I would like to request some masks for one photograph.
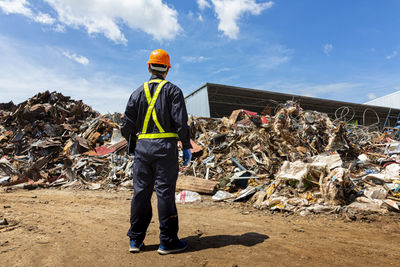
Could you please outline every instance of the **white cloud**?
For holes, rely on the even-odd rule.
[[[88,58],[84,57],[85,56],[80,56],[74,53],[71,53],[67,51],[63,51],[62,54],[66,57],[74,61],[83,65],[88,65],[89,63],[89,62]]]
[[[390,60],[391,59],[397,56],[398,55],[398,51],[396,50],[392,52],[393,53],[387,56],[386,55],[386,59]]]
[[[84,28],[90,34],[102,34],[107,38],[117,43],[127,44],[127,39],[121,30],[122,26],[127,26],[134,30],[140,30],[152,36],[158,41],[165,40],[172,40],[182,29],[178,22],[178,14],[176,10],[170,7],[161,0],[65,0],[45,0],[54,10],[59,15],[57,19],[53,18],[48,14],[34,12],[33,5],[34,1],[29,2],[26,0],[0,0],[0,9],[7,14],[21,14],[39,23],[51,25],[50,24],[58,23],[54,30],[58,32],[65,32],[64,26],[76,28]]]
[[[157,40],[172,40],[181,30],[177,17],[178,15],[177,11],[160,0],[134,0],[78,0],[45,0],[58,14],[59,21],[65,25],[77,28],[84,27],[89,34],[101,33],[109,39],[117,43],[127,44],[127,40],[125,36],[121,31],[121,26],[125,25],[134,30],[140,30],[152,36]]]
[[[225,67],[220,69],[219,69],[213,72],[213,74],[217,74],[223,72],[232,70],[230,69],[232,68]]]
[[[323,52],[327,55],[329,56],[331,51],[333,50],[333,45],[329,43],[328,43],[324,45],[323,48]]]
[[[367,97],[369,100],[372,100],[378,97],[373,93],[369,93],[368,92]]]
[[[20,14],[25,16],[35,21],[36,22],[49,25],[54,23],[55,19],[53,18],[48,14],[40,12],[37,13],[39,14],[35,14],[30,7],[30,3],[28,1],[24,0],[0,0],[0,7],[6,15],[7,14]]]
[[[262,11],[270,8],[273,6],[274,2],[271,1],[263,3],[258,3],[254,0],[211,0],[213,4],[215,9],[216,15],[220,22],[219,21],[218,29],[231,39],[238,39],[239,30],[238,21],[244,13],[249,13],[253,15],[259,15]]]
[[[34,21],[44,24],[47,24],[50,25],[55,23],[53,22],[57,21],[48,14],[42,13],[40,13],[32,19],[34,19]]]
[[[183,56],[182,59],[184,62],[191,63],[201,63],[209,59],[209,58],[202,56],[195,57],[193,56]]]
[[[209,0],[197,0],[197,3],[200,10],[204,10],[206,8],[211,8],[211,4],[207,1]]]
[[[33,13],[29,7],[28,8],[29,4],[26,0],[1,0],[0,3],[0,7],[6,15],[7,14],[21,14],[28,17],[32,17]]]

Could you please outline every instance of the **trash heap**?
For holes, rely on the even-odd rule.
[[[81,101],[75,101],[59,93],[47,91],[39,94],[16,106],[11,102],[0,105],[0,184],[9,187],[31,188],[53,186],[65,186],[80,185],[87,188],[100,188],[99,181],[111,184],[120,182],[128,178],[131,162],[125,152],[126,142],[121,136],[119,129],[121,118],[120,114],[108,115],[101,115]]]
[[[400,142],[396,141],[398,132],[393,130],[381,132],[378,127],[368,127],[349,123],[339,118],[332,119],[320,112],[303,110],[297,103],[289,101],[272,112],[267,108],[261,115],[245,110],[236,110],[227,118],[189,118],[192,132],[193,158],[189,166],[181,168],[177,188],[182,191],[177,197],[178,201],[199,200],[200,196],[189,192],[212,194],[215,201],[246,201],[259,209],[297,213],[302,215],[357,210],[363,210],[375,212],[399,211],[400,193]],[[18,105],[11,102],[0,104],[0,184],[6,188],[73,187],[92,189],[118,188],[124,190],[132,187],[131,168],[134,157],[127,155],[127,143],[120,133],[121,114],[100,115],[82,102],[73,100],[58,93],[45,91]]]
[[[196,150],[191,165],[183,171],[186,176],[194,176],[217,181],[220,189],[212,198],[217,201],[249,201],[258,209],[276,210],[299,213],[305,215],[310,213],[335,212],[351,209],[384,212],[388,210],[399,211],[398,204],[400,200],[400,143],[384,138],[387,133],[370,132],[366,129],[349,124],[339,120],[332,121],[326,114],[314,111],[306,111],[294,102],[288,102],[284,107],[278,110],[274,116],[260,115],[244,110],[235,110],[229,118],[225,117],[221,119],[193,118],[190,122],[196,145]],[[399,157],[386,154],[383,150],[389,144],[397,144]]]

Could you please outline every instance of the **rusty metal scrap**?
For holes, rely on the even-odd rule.
[[[107,115],[101,115],[82,102],[73,100],[59,93],[46,91],[38,94],[16,106],[12,103],[0,104],[0,150],[1,160],[0,165],[3,186],[16,186],[20,184],[29,185],[30,188],[38,186],[44,187],[66,185],[71,184],[90,187],[90,183],[99,182],[110,188],[109,184],[118,184],[130,178],[129,176],[132,160],[125,152],[126,142],[121,136],[119,129],[119,125],[121,121],[121,114]],[[10,177],[6,181],[5,177]]]

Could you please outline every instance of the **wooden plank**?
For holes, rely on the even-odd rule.
[[[207,180],[200,178],[192,176],[179,176],[176,187],[177,190],[188,190],[193,191],[198,193],[209,194],[213,194],[215,191],[216,187],[218,183],[214,181]]]

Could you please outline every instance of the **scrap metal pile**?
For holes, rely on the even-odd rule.
[[[340,115],[334,120],[324,113],[303,110],[297,103],[289,101],[272,112],[268,109],[261,115],[243,110],[233,111],[230,117],[218,119],[191,117],[190,124],[192,132],[193,158],[189,166],[181,169],[178,188],[184,191],[188,187],[201,189],[203,193],[219,190],[212,198],[217,201],[248,201],[258,209],[277,210],[305,214],[358,209],[378,212],[399,211],[400,193],[400,144],[392,132],[381,132],[375,127],[366,127],[345,122]],[[18,187],[27,188],[59,186],[95,189],[104,188],[131,188],[131,168],[134,158],[127,154],[127,142],[120,134],[121,114],[99,115],[81,101],[75,101],[58,93],[46,91],[16,106],[12,102],[0,104],[0,184],[8,188]]]
[[[229,118],[216,119],[202,118],[191,119],[191,127],[197,144],[202,147],[194,156],[191,166],[184,170],[185,175],[195,176],[218,181],[220,189],[214,196],[214,200],[249,200],[256,208],[294,212],[302,214],[325,212],[336,212],[346,209],[360,209],[383,212],[389,210],[399,211],[400,194],[399,158],[384,153],[385,144],[378,143],[395,142],[384,134],[372,131],[363,126],[357,127],[339,120],[332,121],[326,114],[314,111],[306,111],[294,102],[288,102],[272,116],[264,116],[244,110],[235,110]]]
[[[45,91],[16,106],[12,102],[0,105],[0,184],[10,187],[34,188],[36,187],[81,185],[88,188],[101,188],[97,181],[119,182],[124,179],[128,179],[131,162],[125,152],[126,142],[121,136],[119,129],[121,118],[119,114],[102,116],[80,101],[75,101],[58,93]]]

